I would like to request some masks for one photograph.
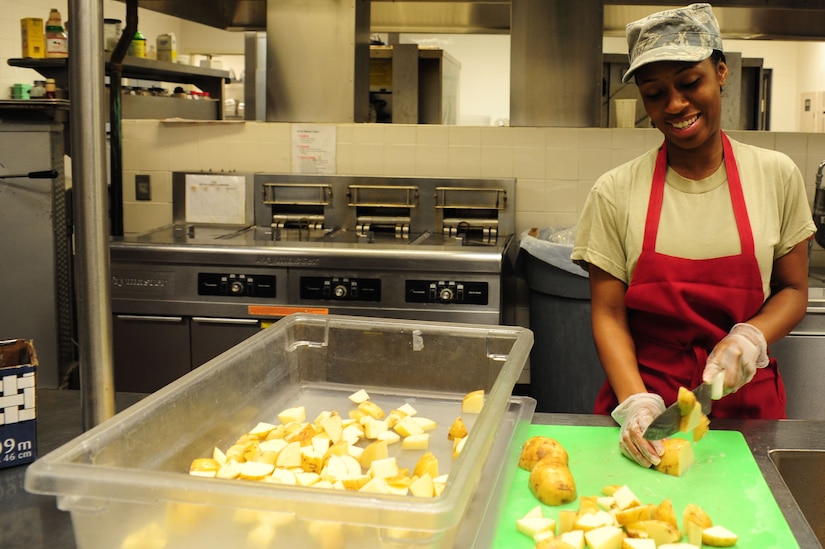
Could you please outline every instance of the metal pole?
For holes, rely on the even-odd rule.
[[[69,0],[69,10],[74,32],[70,32],[70,51],[69,78],[76,258],[75,275],[77,300],[81,398],[84,429],[89,429],[115,414],[111,314],[108,209],[105,145],[103,10],[102,0]]]

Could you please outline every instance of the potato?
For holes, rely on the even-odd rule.
[[[682,476],[692,465],[694,461],[693,449],[691,443],[685,439],[677,438],[663,439],[664,451],[660,463],[653,467],[658,471],[675,476]]]
[[[670,499],[665,499],[657,506],[654,512],[653,519],[665,521],[677,529],[679,528],[675,512],[672,503]]]
[[[710,421],[708,417],[704,415],[702,415],[697,426],[693,430],[693,441],[697,442],[702,439],[709,429]]]
[[[673,543],[681,540],[681,532],[670,524],[664,521],[653,519],[629,524],[624,526],[628,537],[648,539],[653,539],[656,543],[657,547],[666,543]]]
[[[576,490],[575,481],[572,474],[566,465],[558,461],[557,456],[547,456],[534,465],[530,473],[528,484],[532,493],[544,504],[554,506],[568,503],[576,499]]]
[[[686,414],[683,415],[680,422],[680,432],[690,432],[699,426],[702,420],[701,419],[704,415],[702,412],[702,405],[698,402],[694,402],[693,409]]]
[[[541,460],[547,457],[551,457],[555,458],[557,462],[565,466],[568,466],[568,455],[566,451],[560,443],[554,439],[548,437],[538,436],[533,436],[523,443],[519,461],[519,467],[526,470],[532,470],[533,466]]]
[[[483,408],[485,397],[485,391],[481,389],[466,394],[462,401],[462,413],[471,413],[476,414],[480,413]]]
[[[452,440],[465,437],[468,433],[466,426],[461,417],[459,415],[454,421],[448,432],[447,436],[448,440]]]
[[[713,526],[712,520],[705,510],[699,506],[691,503],[689,503],[684,507],[682,518],[684,529],[684,533],[687,533],[687,524],[691,522],[697,524],[703,529]]]
[[[558,538],[549,538],[547,539],[543,539],[535,544],[535,549],[578,549],[570,544]]]
[[[728,547],[736,544],[738,537],[736,534],[727,529],[722,526],[717,525],[704,529],[702,532],[702,543],[714,547]]]
[[[654,540],[650,539],[634,538],[625,538],[622,543],[622,549],[656,549],[656,545]]]
[[[616,512],[615,515],[616,522],[620,525],[624,525],[639,521],[652,519],[657,506],[652,504],[645,504]]]
[[[604,526],[584,533],[587,545],[591,549],[621,549],[622,541],[625,536],[621,528],[614,526]]]
[[[679,388],[677,396],[677,404],[680,411],[680,415],[684,417],[692,412],[697,401],[694,393],[683,386]]]

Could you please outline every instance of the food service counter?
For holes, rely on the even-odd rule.
[[[713,422],[713,428],[742,431],[755,457],[756,461],[799,544],[804,549],[822,547],[768,455],[768,451],[774,449],[825,449],[825,421],[790,420],[786,421],[740,420],[726,420],[718,419]],[[0,527],[4,549],[75,549],[75,545],[70,514],[57,508],[54,497],[29,494],[24,489],[25,466],[0,469]],[[38,455],[42,456],[82,433],[80,391],[70,390],[40,389],[37,394],[38,404]],[[557,414],[535,413],[532,423],[537,424],[609,426],[615,425],[609,417],[579,414]],[[145,395],[134,393],[119,393],[116,398],[117,411],[122,410],[140,400]]]

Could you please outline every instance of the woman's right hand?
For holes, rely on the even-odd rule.
[[[612,411],[611,416],[621,427],[619,445],[621,450],[624,455],[646,468],[656,465],[661,461],[661,455],[665,452],[662,440],[650,441],[644,438],[644,432],[656,417],[665,411],[665,405],[661,396],[651,393],[638,393],[630,396]]]

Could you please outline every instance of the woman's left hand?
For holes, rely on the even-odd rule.
[[[729,394],[735,392],[750,381],[754,377],[757,368],[762,368],[768,365],[767,346],[765,338],[760,330],[751,324],[741,323],[735,325],[730,331],[714,348],[708,358],[703,374],[703,381],[710,384],[719,372],[724,372],[724,385],[723,394]]]

